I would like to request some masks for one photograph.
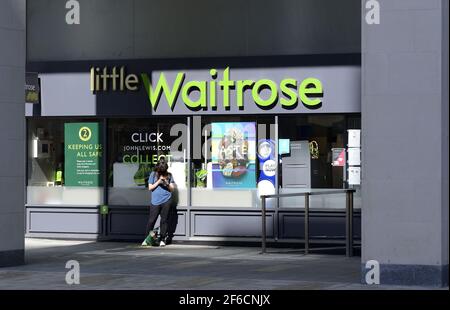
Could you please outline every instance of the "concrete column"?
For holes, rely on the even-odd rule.
[[[365,21],[365,0],[363,0],[362,31],[362,127],[363,143],[362,224],[362,280],[366,279],[365,261],[376,260],[380,263],[380,284],[430,285],[435,286],[448,285],[448,161],[449,157],[448,148],[448,0],[378,0],[381,7],[380,25],[368,25]]]
[[[0,267],[20,264],[24,263],[24,202],[25,150],[24,112],[25,108],[24,97],[26,48],[25,13],[25,0],[0,0],[0,7]]]

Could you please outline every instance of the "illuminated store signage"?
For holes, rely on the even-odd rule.
[[[150,76],[144,72],[139,76],[135,74],[127,74],[124,67],[103,68],[93,67],[90,71],[90,83],[91,91],[95,93],[109,91],[139,91],[141,82],[144,87],[150,106],[155,113],[160,107],[163,100],[173,112],[176,108],[180,97],[185,107],[191,111],[215,111],[244,110],[246,106],[251,104],[262,110],[271,110],[278,105],[284,110],[291,110],[301,103],[306,109],[317,109],[321,107],[324,92],[322,82],[318,78],[308,77],[300,80],[290,77],[282,79],[277,82],[269,78],[253,79],[233,79],[229,66],[223,70],[210,69],[205,80],[190,80],[188,74],[184,72],[177,72],[170,81],[165,73],[160,71],[159,76]],[[251,102],[245,99],[247,94],[251,95]]]

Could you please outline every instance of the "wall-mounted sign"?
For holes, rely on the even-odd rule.
[[[117,67],[101,67],[93,66],[90,71],[90,90],[99,97],[100,110],[108,108],[103,106],[102,94],[107,93],[109,109],[112,103],[119,110],[125,99],[118,99],[126,97],[126,102],[135,101],[132,106],[139,106],[144,114],[163,115],[226,114],[263,114],[268,112],[280,114],[287,113],[343,113],[360,112],[360,68],[356,66],[310,67],[232,68],[228,67],[220,68],[128,72],[125,66]],[[117,93],[117,102],[111,103],[111,93]],[[130,95],[130,92],[139,92],[138,96]]]
[[[165,98],[165,103],[171,111],[175,110],[177,105],[184,105],[190,112],[216,110],[221,106],[220,110],[230,111],[232,105],[239,110],[244,110],[246,105],[254,105],[259,109],[270,110],[279,105],[282,109],[291,110],[296,108],[299,104],[308,109],[317,109],[321,107],[323,94],[322,82],[317,78],[309,76],[299,80],[295,77],[287,77],[278,81],[265,77],[258,79],[234,79],[231,75],[231,69],[228,67],[222,70],[213,69],[209,70],[209,76],[204,79],[191,79],[185,72],[181,71],[176,73],[173,80],[166,77],[166,73],[160,71],[159,76],[149,77],[148,73],[134,74],[127,74],[124,67],[118,68],[92,67],[90,71],[90,84],[92,92],[111,91],[135,91],[139,89],[139,84],[142,83],[147,94],[149,104],[154,112],[158,111],[161,99]],[[244,100],[245,93],[250,96],[252,100]]]
[[[27,71],[26,75],[25,84],[25,102],[35,104],[39,103],[40,92],[39,79],[38,74],[36,73],[28,73]]]
[[[253,122],[240,122],[238,123],[230,122],[224,123],[213,123],[211,128],[212,138],[211,144],[213,188],[254,188],[256,184],[256,172],[255,168],[256,156],[256,124]]]
[[[100,139],[100,129],[101,125],[98,123],[65,123],[64,131],[65,155],[64,173],[65,177],[65,186],[80,186],[93,187],[102,186],[102,172],[101,167],[103,152],[103,146]]]
[[[149,77],[153,88],[152,97],[157,98],[154,90],[158,90],[158,83],[162,88],[163,76],[169,87],[161,96],[156,110],[149,104],[153,114],[162,115],[225,114],[256,114],[275,113],[279,114],[302,113],[345,113],[360,112],[360,68],[355,66],[311,67],[302,67],[241,68],[228,68],[216,69],[217,75],[212,74],[214,69],[184,70],[185,79],[181,87],[177,87],[177,80],[181,83],[182,77],[179,70],[153,71]],[[180,93],[176,98],[176,89],[180,89]],[[148,98],[150,92],[145,91]]]

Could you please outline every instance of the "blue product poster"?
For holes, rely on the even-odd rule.
[[[225,122],[223,123],[212,123],[212,162],[213,188],[256,188],[256,123],[252,122]]]
[[[267,139],[263,139],[258,141],[258,151],[259,165],[260,173],[258,183],[258,188],[264,187],[265,191],[266,192],[270,191],[271,192],[266,194],[275,194],[275,180],[277,169],[277,162],[275,158],[275,144],[273,140]]]

